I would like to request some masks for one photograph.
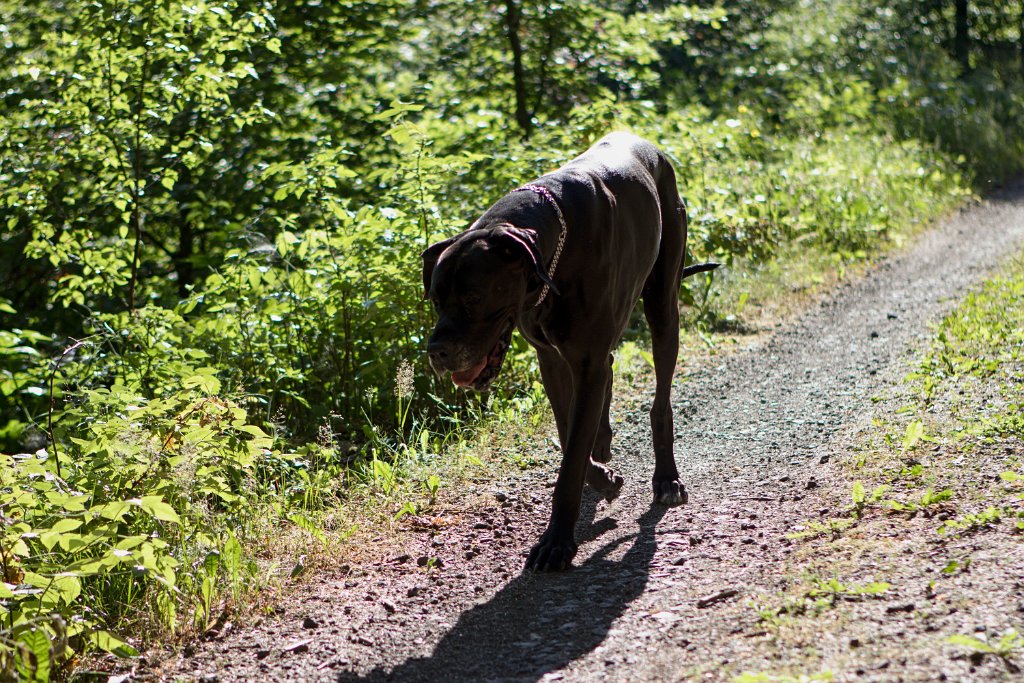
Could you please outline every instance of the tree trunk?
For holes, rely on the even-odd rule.
[[[1022,73],[1024,73],[1024,0],[1021,0],[1020,4],[1020,8],[1018,32],[1018,40],[1020,63]]]
[[[961,75],[966,74],[969,69],[969,50],[970,46],[969,41],[968,4],[968,0],[955,0],[954,45],[954,55],[961,67]]]
[[[178,248],[173,257],[175,270],[177,275],[178,296],[183,299],[188,297],[190,293],[190,287],[194,284],[195,276],[192,259],[194,252],[194,241],[195,235],[193,227],[188,219],[185,207],[181,207],[179,211],[180,219],[179,228],[179,243]]]
[[[523,62],[523,51],[519,33],[521,14],[518,6],[514,0],[506,0],[506,13],[505,20],[508,38],[513,60],[513,74],[516,103],[516,120],[525,137],[529,137],[532,130],[532,122],[530,113],[527,107],[527,92]]]

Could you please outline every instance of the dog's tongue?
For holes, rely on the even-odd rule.
[[[460,372],[452,372],[452,380],[457,386],[464,387],[471,385],[475,379],[479,376],[487,364],[488,358],[485,356],[480,362],[467,370]]]

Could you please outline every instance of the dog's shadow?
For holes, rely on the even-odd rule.
[[[593,651],[605,640],[613,623],[644,590],[648,581],[650,565],[656,549],[655,528],[667,510],[661,506],[653,506],[639,520],[638,533],[616,539],[606,544],[580,565],[567,572],[552,574],[523,574],[513,579],[491,599],[466,611],[440,641],[430,656],[409,659],[390,670],[377,669],[361,676],[352,672],[341,673],[337,681],[446,681],[535,681]],[[582,542],[593,540],[615,525],[614,519],[604,518],[595,524],[582,521],[577,533]],[[588,491],[582,511],[582,520],[592,521],[598,498]],[[619,546],[631,542],[631,546],[621,559],[608,558]]]

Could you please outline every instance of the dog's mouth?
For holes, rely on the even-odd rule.
[[[511,323],[506,330],[499,338],[488,354],[471,367],[463,371],[452,373],[452,381],[458,386],[465,388],[471,388],[477,391],[484,391],[488,389],[493,381],[498,375],[510,345],[513,328]]]

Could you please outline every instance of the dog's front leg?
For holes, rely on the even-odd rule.
[[[574,533],[579,514],[585,477],[601,419],[606,388],[611,380],[610,369],[600,356],[594,356],[575,363],[571,362],[573,387],[562,461],[554,491],[551,516],[548,526],[538,543],[531,549],[525,568],[537,571],[555,571],[568,569],[577,550]]]

